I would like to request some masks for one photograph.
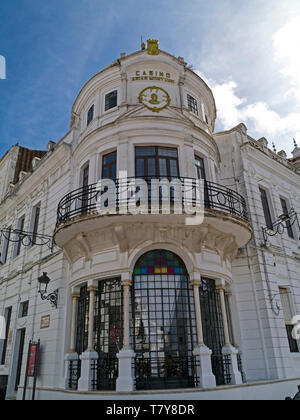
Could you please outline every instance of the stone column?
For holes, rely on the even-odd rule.
[[[199,382],[197,387],[204,388],[212,388],[216,387],[216,381],[215,377],[212,372],[211,357],[212,352],[204,343],[202,323],[201,310],[200,297],[199,290],[201,282],[200,277],[201,276],[197,274],[191,282],[194,292],[195,312],[196,316],[197,336],[197,347],[194,349],[193,354],[195,356],[196,366],[196,370]],[[196,276],[200,278],[195,279]]]
[[[129,392],[135,390],[134,371],[134,366],[135,354],[130,345],[130,290],[132,283],[130,277],[130,273],[124,273],[122,276],[122,284],[124,296],[123,302],[124,302],[123,322],[124,326],[123,328],[124,334],[123,343],[123,347],[120,351],[117,356],[119,360],[119,376],[116,383],[116,391],[123,392]]]
[[[77,314],[77,307],[78,301],[80,294],[76,292],[75,291],[72,295],[72,312],[71,327],[70,348],[68,354],[66,354],[65,359],[65,374],[64,379],[65,385],[65,389],[68,389],[69,387],[71,376],[70,368],[71,362],[77,361],[78,359],[78,354],[77,354],[75,349],[76,343],[76,336]]]
[[[226,290],[225,293],[226,298],[227,296],[229,307],[229,314],[228,314],[231,318],[232,312],[233,314],[232,307],[232,292],[230,290]],[[232,345],[238,349],[238,348],[235,331],[233,327],[232,328]]]
[[[222,350],[222,354],[225,356],[230,356],[231,362],[230,366],[231,384],[242,384],[242,377],[240,372],[239,372],[237,359],[238,351],[230,342],[229,330],[226,307],[225,302],[225,282],[220,283],[222,284],[217,285],[217,290],[219,291],[220,297],[222,316],[223,323],[224,329],[225,344]]]
[[[122,91],[121,93],[122,99],[121,103],[119,105],[119,109],[120,109],[122,114],[126,112],[128,107],[127,102],[127,85],[128,81],[126,72],[122,72],[124,73],[121,73]]]
[[[242,352],[239,347],[238,342],[236,338],[236,335],[234,325],[232,325],[232,343],[238,352],[237,358],[240,358],[240,363],[239,370],[241,374],[242,378],[242,381],[245,382],[246,380],[245,373],[243,369],[242,356]],[[229,309],[229,315],[231,318],[232,319],[233,310],[232,299],[232,293],[230,290],[226,290],[225,292],[225,296],[227,296]]]
[[[89,318],[88,341],[88,347],[86,351],[80,355],[81,365],[81,376],[78,383],[78,390],[83,391],[93,391],[93,377],[94,379],[93,365],[98,358],[98,353],[94,351],[94,318],[95,298],[95,294],[98,289],[94,286],[88,286],[89,298]]]
[[[70,348],[69,353],[74,353],[77,351],[75,350],[76,344],[76,335],[77,315],[77,310],[78,300],[80,296],[80,294],[78,293],[73,293],[72,296],[72,316],[71,327],[71,331]]]

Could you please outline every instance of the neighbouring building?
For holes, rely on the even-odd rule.
[[[123,54],[84,85],[72,108],[70,130],[58,143],[50,142],[46,151],[32,151],[14,145],[0,161],[0,220],[1,242],[0,287],[0,313],[3,325],[0,343],[0,388],[7,399],[23,399],[29,341],[40,342],[40,354],[35,397],[39,399],[216,399],[283,398],[297,390],[300,379],[300,348],[292,333],[294,328],[293,317],[300,313],[300,250],[298,217],[300,210],[300,150],[296,145],[290,160],[284,152],[270,151],[266,138],[255,140],[248,135],[246,126],[241,124],[228,131],[215,133],[216,108],[212,91],[202,79],[188,67],[185,61],[159,49],[157,41],[150,40],[141,50],[129,55]],[[28,377],[27,398],[31,398],[33,380]],[[205,214],[191,213],[202,201]],[[202,200],[197,193],[199,184],[204,187]]]

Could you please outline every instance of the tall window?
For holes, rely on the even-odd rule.
[[[197,179],[201,179],[205,180],[206,178],[204,162],[204,160],[198,156],[195,156],[195,162],[197,177]]]
[[[282,198],[280,198],[283,214],[285,216],[289,214],[288,205],[286,200]],[[294,235],[292,227],[290,222],[289,219],[286,223],[287,233],[288,231],[288,236],[293,239],[294,239]]]
[[[33,212],[33,225],[32,223],[33,228],[32,233],[33,233],[32,238],[32,245],[35,245],[38,232],[40,216],[41,205],[40,203],[34,207]]]
[[[25,301],[21,303],[20,308],[20,314],[19,314],[21,318],[26,317],[28,316],[29,302],[30,301]]]
[[[77,309],[77,322],[76,345],[76,351],[79,355],[83,353],[87,348],[88,344],[88,325],[89,319],[88,321],[89,313],[89,295],[86,284],[80,288],[80,295],[78,300]]]
[[[9,227],[7,231],[8,232],[2,233],[3,237],[3,243],[1,251],[1,263],[4,264],[7,262],[7,258],[8,254],[10,240],[11,234],[11,227]]]
[[[103,156],[102,167],[102,179],[108,179],[115,180],[116,178],[117,159],[117,155],[116,151],[111,153]]]
[[[16,234],[17,238],[16,239],[17,241],[15,245],[14,253],[14,257],[16,257],[20,255],[20,254],[22,243],[23,236],[22,233],[24,231],[25,221],[25,216],[24,216],[18,220],[17,230],[21,233],[18,233]]]
[[[105,96],[105,111],[106,111],[113,108],[117,106],[117,90],[111,92],[106,95]]]
[[[98,284],[98,289],[95,296],[94,325],[94,349],[98,354],[99,358],[95,371],[95,377],[93,385],[95,390],[114,390],[116,385],[116,380],[118,377],[118,361],[117,354],[121,349],[123,345],[123,300],[121,282],[120,278],[111,278],[113,279],[101,280]],[[80,296],[78,301],[77,318],[76,352],[79,354],[83,353],[87,348],[88,342],[89,320],[89,309],[90,301],[87,286],[83,286],[80,290]]]
[[[266,190],[259,188],[260,192],[263,210],[265,219],[266,225],[268,229],[273,229],[272,217],[271,216],[270,208],[269,204]]]
[[[206,176],[205,169],[204,160],[200,157],[199,156],[195,156],[196,175],[198,180],[204,180],[204,202],[205,208],[210,208],[210,203],[208,187],[206,180]]]
[[[220,297],[219,293],[216,288],[215,281],[212,279],[202,278],[201,283],[200,292],[201,310],[202,322],[204,341],[207,347],[208,347],[212,350],[212,354],[211,358],[212,362],[212,369],[216,379],[217,385],[224,385],[230,383],[230,373],[226,368],[227,364],[222,353],[223,346],[225,345],[224,328],[221,306]],[[230,314],[227,312],[227,318],[230,319]]]
[[[187,270],[181,259],[173,253],[165,250],[155,250],[143,255],[135,266],[133,280],[132,302],[133,322],[131,333],[136,355],[136,383],[137,389],[154,389],[188,387],[195,386],[194,372],[192,362],[192,353],[196,340],[196,325],[193,292],[189,284]]]
[[[139,177],[152,178],[150,177],[165,178],[175,178],[179,176],[179,172],[178,155],[177,149],[173,148],[161,147],[156,147],[136,147],[135,151],[136,163],[136,176]]]
[[[188,93],[187,96],[188,109],[194,113],[194,114],[198,116],[199,115],[198,111],[198,107],[197,100],[190,95]]]
[[[281,287],[279,289],[281,301],[282,308],[284,316],[287,334],[289,343],[290,351],[293,352],[299,352],[298,344],[296,340],[294,340],[292,336],[292,332],[294,327],[294,325],[292,322],[293,314],[291,306],[289,294],[289,290],[287,288]]]
[[[12,307],[8,307],[5,312],[6,326],[5,337],[3,345],[1,360],[1,365],[4,365],[5,363],[7,351],[7,347],[9,334],[11,319],[12,311]]]
[[[117,356],[123,345],[123,300],[121,282],[120,278],[114,278],[101,281],[98,284],[98,290],[96,294],[95,305],[95,349],[99,356],[98,364],[96,390],[115,390],[116,385],[116,381],[118,377],[118,360]]]
[[[82,194],[78,199],[78,204],[77,202],[78,208],[82,209],[81,210],[81,213],[85,213],[88,211],[89,201],[89,163],[87,163],[83,168],[81,171],[81,176]]]
[[[91,123],[94,118],[94,105],[92,105],[88,111],[87,116],[87,126]]]

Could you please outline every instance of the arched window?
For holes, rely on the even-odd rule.
[[[140,258],[134,269],[132,299],[133,324],[131,333],[136,357],[136,389],[153,389],[191,387],[195,386],[195,376],[192,353],[196,342],[196,323],[192,289],[189,284],[187,270],[182,260],[174,253],[164,250],[156,250],[147,253]]]

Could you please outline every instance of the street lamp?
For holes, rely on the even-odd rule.
[[[47,296],[47,290],[49,282],[51,281],[46,272],[44,272],[43,275],[38,278],[39,286],[38,292],[40,295],[42,300],[49,300],[52,306],[56,308],[57,308],[58,294],[58,290],[56,290],[51,293],[50,292]]]

